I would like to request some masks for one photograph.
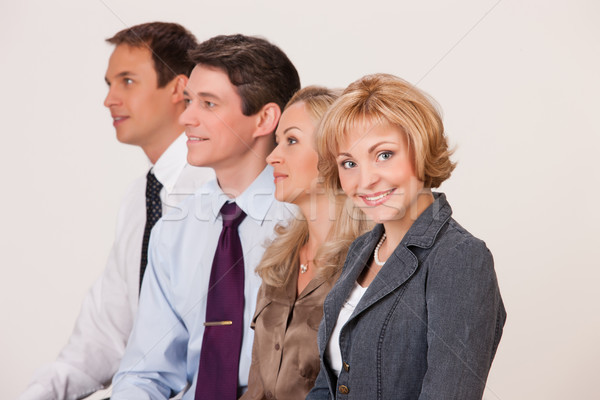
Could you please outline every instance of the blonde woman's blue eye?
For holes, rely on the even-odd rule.
[[[392,152],[383,152],[378,155],[378,159],[383,161],[387,160],[391,158],[393,154]]]
[[[350,169],[355,167],[357,165],[352,161],[343,161],[341,164],[341,166],[345,169]]]
[[[288,144],[291,145],[296,144],[298,142],[297,139],[293,138],[294,137],[289,137],[287,140]]]

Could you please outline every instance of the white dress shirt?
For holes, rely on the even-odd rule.
[[[142,241],[146,218],[145,194],[146,180],[145,175],[132,182],[122,202],[117,219],[116,236],[104,271],[86,296],[68,344],[64,347],[55,361],[39,370],[27,390],[20,396],[18,400],[47,400],[78,399],[107,386],[117,370],[133,325],[133,320],[138,308],[139,280]],[[215,176],[213,169],[192,167],[186,161],[187,153],[186,138],[183,133],[162,155],[151,169],[163,186],[160,195],[163,206],[163,215],[173,210],[178,203],[195,192],[201,185]]]
[[[214,179],[205,185],[191,198],[182,203],[180,211],[166,216],[158,222],[152,232],[149,250],[149,260],[142,288],[139,310],[129,343],[118,372],[113,379],[112,400],[149,399],[167,398],[187,388],[182,399],[194,399],[197,375],[205,321],[207,294],[213,259],[222,227],[222,221],[219,210],[228,199]],[[245,277],[244,288],[245,303],[244,310],[244,327],[239,370],[239,386],[247,386],[253,340],[253,333],[250,326],[261,281],[254,271],[262,256],[266,245],[274,236],[275,224],[291,219],[293,206],[274,200],[273,170],[269,165],[242,194],[234,200],[247,215],[238,228],[244,256]]]

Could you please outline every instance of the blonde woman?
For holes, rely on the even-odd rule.
[[[333,91],[318,87],[308,87],[299,91],[289,102],[283,112],[276,133],[277,146],[266,160],[273,167],[277,199],[297,205],[301,215],[286,227],[278,227],[277,237],[266,251],[257,271],[263,281],[258,295],[256,311],[252,323],[255,333],[248,388],[242,399],[303,399],[313,386],[319,371],[319,359],[316,338],[322,315],[323,301],[337,278],[350,244],[359,234],[365,231],[365,221],[343,194],[336,197],[327,195],[318,178],[318,158],[314,145],[314,131],[323,114],[337,96]]]
[[[501,336],[506,315],[496,279],[492,256],[484,242],[474,237],[452,218],[452,210],[444,194],[431,192],[448,178],[454,169],[440,117],[430,99],[413,86],[395,76],[379,74],[365,77],[350,85],[323,118],[317,144],[326,187],[343,190],[367,216],[378,224],[373,230],[357,239],[350,248],[341,276],[325,300],[323,321],[318,336],[322,364],[317,383],[306,399],[393,399],[402,400],[431,399],[460,400],[481,399],[487,376]]]

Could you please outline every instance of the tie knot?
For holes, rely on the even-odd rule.
[[[235,202],[228,203],[226,202],[222,207],[220,211],[223,221],[223,227],[230,227],[237,228],[242,221],[243,221],[246,216],[246,214],[239,208]]]
[[[157,179],[155,175],[153,174],[151,170],[150,170],[147,175],[146,195],[149,196],[153,195],[155,196],[159,194],[163,186]]]

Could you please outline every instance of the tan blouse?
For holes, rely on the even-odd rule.
[[[323,315],[323,306],[324,300],[340,273],[326,280],[314,277],[296,299],[297,274],[294,275],[284,287],[278,288],[263,283],[258,294],[256,310],[251,327],[255,330],[251,365],[247,392],[242,396],[242,400],[276,399],[285,400],[304,399],[313,386],[320,368],[317,341],[318,328]]]

